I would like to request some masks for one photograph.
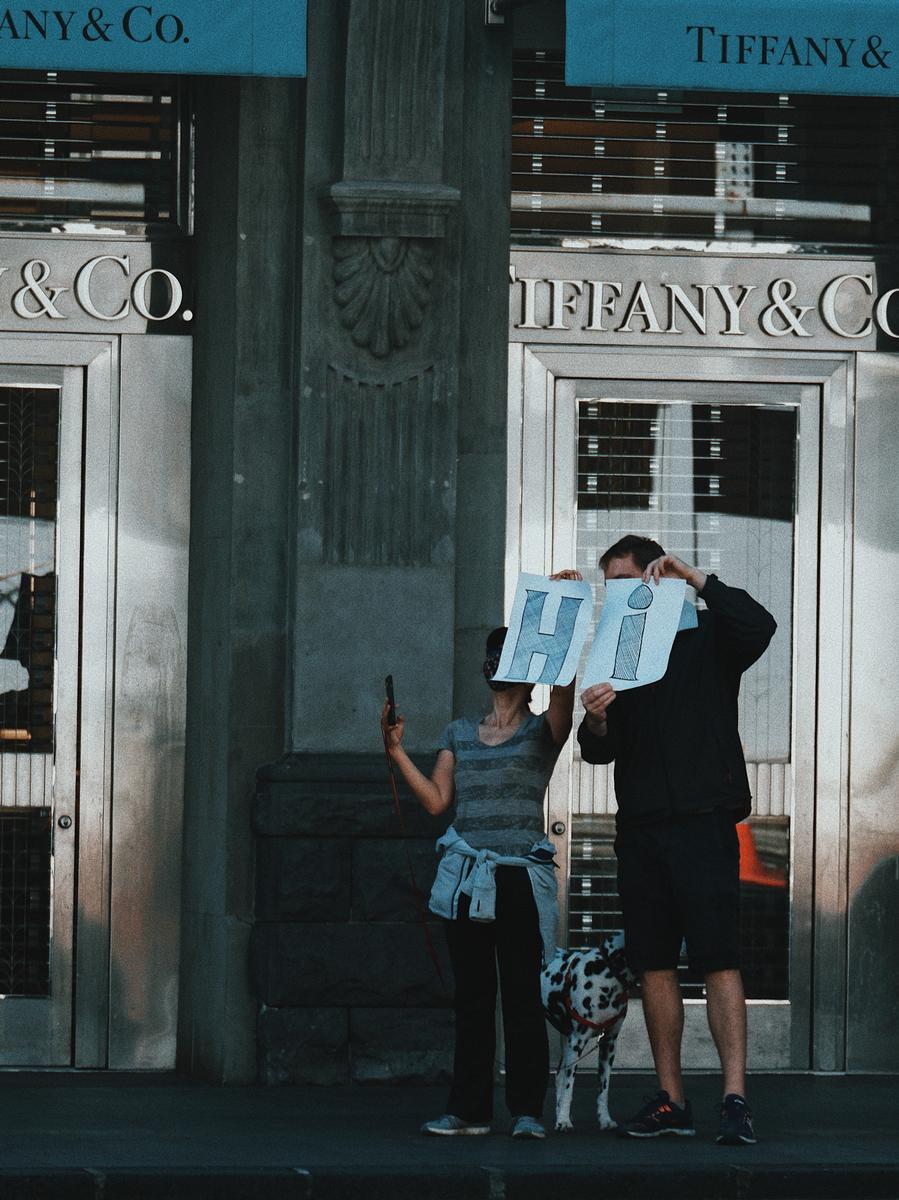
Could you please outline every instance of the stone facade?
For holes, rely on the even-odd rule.
[[[436,861],[434,841],[446,827],[446,818],[431,818],[402,790],[402,822],[395,811],[383,756],[317,756],[296,754],[260,771],[254,816],[257,852],[256,920],[252,952],[253,974],[259,1005],[258,1048],[260,1078],[267,1083],[438,1082],[448,1078],[451,1067],[452,1021],[448,991],[451,976],[440,925],[429,919],[427,927],[445,984],[429,952],[423,921]],[[412,873],[419,891],[418,901],[412,891]]]

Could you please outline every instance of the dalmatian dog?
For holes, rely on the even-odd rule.
[[[617,932],[604,937],[598,948],[559,950],[541,973],[541,991],[544,1010],[549,1023],[564,1036],[563,1051],[556,1076],[556,1131],[565,1131],[572,1128],[570,1113],[574,1087],[576,1065],[598,1040],[598,1082],[597,1117],[600,1128],[605,1130],[616,1126],[608,1110],[608,1092],[617,1038],[626,1015],[630,988],[637,982],[625,963],[623,933]]]

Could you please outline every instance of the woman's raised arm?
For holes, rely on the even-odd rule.
[[[402,745],[404,730],[404,717],[398,713],[396,726],[387,725],[387,702],[385,701],[381,715],[381,727],[387,752],[408,786],[424,809],[432,815],[439,815],[451,806],[454,796],[454,773],[455,757],[449,749],[440,749],[430,779],[412,762]]]

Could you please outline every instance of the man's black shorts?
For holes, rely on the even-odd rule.
[[[690,968],[703,975],[713,971],[739,967],[739,844],[732,810],[720,810],[668,818],[656,822],[619,828],[615,843],[618,866],[618,884],[624,919],[626,952],[630,968],[636,972],[674,968],[678,964],[682,939],[686,938]]]

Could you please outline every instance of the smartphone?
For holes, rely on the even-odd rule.
[[[393,679],[392,675],[388,674],[385,679],[385,687],[388,706],[387,721],[388,726],[392,727],[397,724]]]

